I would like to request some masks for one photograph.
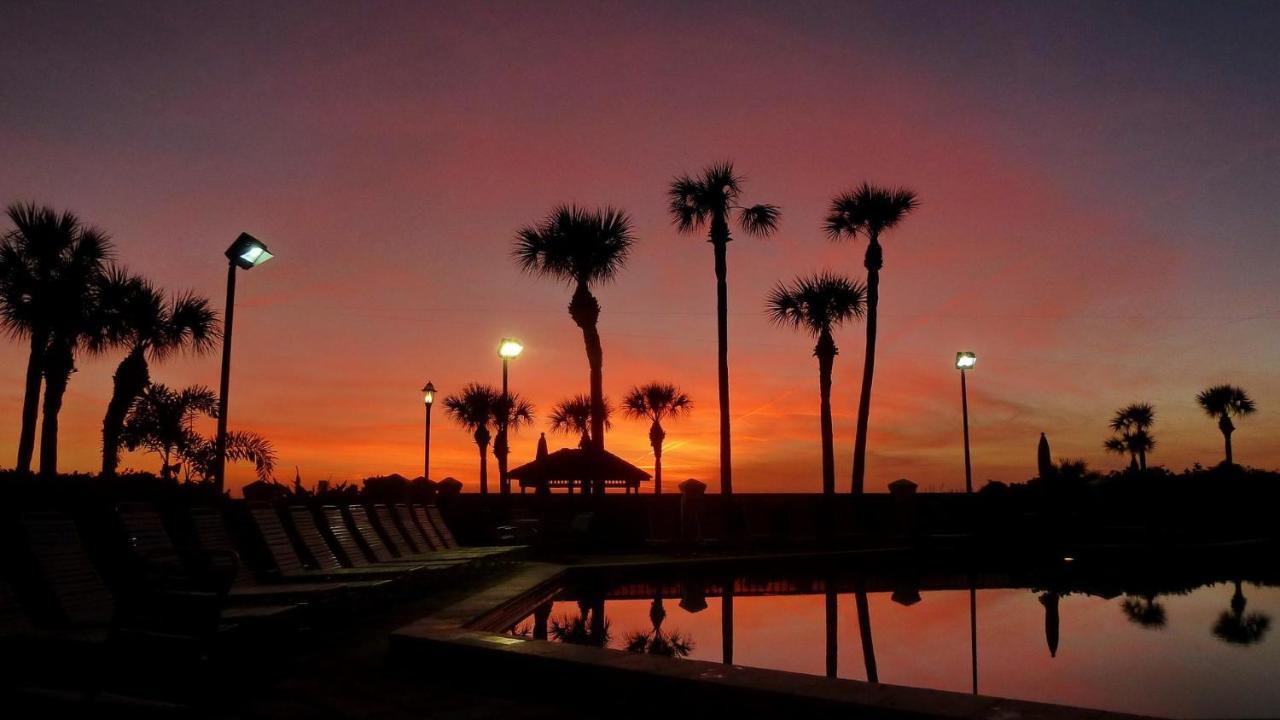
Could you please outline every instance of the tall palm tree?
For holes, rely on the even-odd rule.
[[[1110,428],[1117,433],[1126,449],[1136,461],[1137,467],[1142,470],[1147,469],[1146,454],[1156,446],[1154,438],[1149,432],[1154,423],[1155,415],[1154,407],[1149,403],[1133,403],[1117,411],[1110,422]]]
[[[592,411],[592,400],[589,395],[580,394],[562,400],[553,407],[549,416],[550,430],[554,433],[579,436],[581,449],[591,446]],[[614,410],[607,396],[604,400],[604,428],[612,429],[611,416]]]
[[[776,323],[805,331],[817,340],[812,354],[819,360],[820,424],[822,437],[823,491],[826,496],[835,496],[835,475],[833,425],[830,400],[833,366],[838,350],[833,337],[833,330],[850,319],[862,318],[866,311],[866,289],[860,282],[828,272],[798,278],[789,286],[779,283],[767,298],[767,314]]]
[[[0,327],[16,338],[29,340],[30,347],[25,380],[16,466],[19,472],[30,472],[34,451],[41,388],[55,331],[59,331],[54,378],[69,376],[74,364],[74,344],[67,337],[85,316],[85,307],[93,279],[110,253],[110,243],[101,232],[83,225],[79,218],[70,212],[59,213],[46,206],[14,203],[5,211],[13,226],[0,240]],[[56,464],[56,414],[48,430],[54,440],[50,451]],[[56,410],[61,404],[61,393],[51,405]]]
[[[118,465],[120,433],[129,409],[150,382],[148,361],[160,362],[184,350],[199,354],[211,351],[220,335],[215,312],[210,308],[208,300],[189,293],[174,296],[166,302],[161,292],[143,278],[129,275],[116,267],[107,273],[115,279],[108,285],[119,290],[118,296],[101,298],[101,305],[112,309],[115,316],[108,331],[116,343],[129,349],[113,376],[113,392],[103,420],[103,444],[102,475],[114,475]]]
[[[1233,465],[1232,441],[1231,436],[1235,429],[1232,417],[1243,417],[1256,412],[1256,406],[1243,389],[1229,384],[1222,384],[1208,388],[1197,395],[1197,402],[1209,416],[1217,419],[1219,428],[1224,437],[1225,449],[1225,464],[1229,467]]]
[[[634,241],[631,220],[623,211],[609,207],[592,211],[572,205],[556,207],[540,224],[527,226],[518,231],[512,256],[524,271],[566,282],[576,287],[568,308],[570,316],[582,331],[590,372],[590,391],[593,410],[591,440],[595,448],[604,449],[603,351],[598,328],[600,304],[591,291],[591,287],[614,279],[625,264]]]
[[[673,419],[690,413],[692,409],[691,398],[672,383],[652,382],[646,385],[633,387],[623,399],[623,408],[628,417],[650,419],[649,440],[654,453],[655,461],[654,484],[655,494],[662,494],[662,459],[663,445],[666,435],[661,422],[667,418]]]
[[[880,270],[883,266],[883,251],[879,240],[882,233],[894,227],[909,213],[919,206],[914,192],[906,188],[889,189],[876,187],[864,182],[860,187],[832,198],[825,226],[828,235],[832,240],[850,239],[865,235],[868,244],[864,257],[864,265],[867,271],[866,294],[866,337],[864,361],[856,430],[852,476],[852,493],[861,494],[864,488],[866,449],[877,338]]]
[[[459,393],[445,397],[444,404],[447,414],[456,422],[471,433],[479,451],[480,465],[480,494],[488,494],[487,459],[487,452],[491,437],[490,427],[494,416],[494,409],[501,401],[501,393],[491,386],[477,383],[467,384]]]
[[[509,453],[509,443],[507,438],[521,428],[532,424],[534,420],[534,405],[516,393],[511,393],[504,399],[500,391],[491,409],[493,426],[499,429],[497,440],[494,444],[493,453],[498,463],[500,478],[506,478]],[[504,494],[509,492],[509,486],[501,489]],[[506,433],[500,432],[503,427],[507,429]]]
[[[764,237],[776,231],[780,213],[778,207],[770,204],[740,205],[740,184],[743,178],[735,173],[732,163],[727,161],[709,166],[695,176],[684,174],[673,179],[668,189],[669,211],[679,232],[692,233],[707,228],[709,241],[713,247],[716,282],[717,312],[718,395],[720,415],[720,477],[722,494],[732,494],[727,313],[727,244],[731,241],[730,222],[735,215],[739,227],[748,235]]]

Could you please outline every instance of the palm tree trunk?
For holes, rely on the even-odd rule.
[[[103,422],[103,439],[102,476],[110,477],[115,475],[118,467],[119,457],[120,435],[130,407],[141,394],[149,383],[149,373],[143,346],[136,346],[120,363],[113,378],[113,393],[107,407]]]
[[[48,330],[37,328],[32,330],[31,345],[26,374],[16,466],[17,472],[26,474],[30,472],[34,453],[36,433],[36,425],[38,417],[43,366],[49,339]]]
[[[598,331],[599,303],[591,293],[585,280],[579,280],[569,307],[570,316],[581,329],[590,370],[590,391],[592,404],[591,421],[590,419],[592,448],[604,450],[604,435],[605,415],[602,374],[603,356],[602,345]],[[597,482],[594,489],[597,494],[604,494],[603,480]]]
[[[836,678],[838,671],[838,624],[837,619],[838,597],[830,578],[828,578],[825,596],[826,663],[826,678]]]
[[[866,332],[865,353],[856,429],[851,490],[854,495],[861,495],[864,490],[866,449],[872,386],[874,373],[877,330],[877,323],[879,272],[882,266],[882,252],[877,235],[873,234],[870,238],[864,261],[867,272],[867,297],[865,326]]]
[[[662,451],[665,433],[659,422],[656,420],[652,423],[649,435],[655,458],[654,478],[655,482],[655,494],[662,494]]]
[[[1220,429],[1224,437],[1225,453],[1225,463],[1229,468],[1234,464],[1233,459],[1233,453],[1231,436],[1235,429],[1233,424],[1228,416],[1223,415],[1219,422]]]
[[[867,595],[865,591],[860,590],[855,593],[856,605],[862,650],[866,671],[866,679],[870,682],[878,682],[878,673],[874,650]]]
[[[509,481],[507,478],[507,472],[508,458],[506,436],[505,430],[499,430],[493,444],[493,453],[498,465],[500,485],[499,490],[500,494],[505,495],[510,493]]]
[[[829,503],[835,492],[834,440],[833,435],[833,425],[830,400],[831,396],[832,376],[834,361],[837,350],[829,331],[824,331],[815,349],[815,355],[818,359],[819,369],[820,411],[820,422],[822,449],[822,484],[823,492]]]
[[[64,341],[54,340],[45,359],[44,377],[45,391],[42,415],[39,474],[46,479],[51,479],[57,475],[58,450],[58,418],[70,375],[74,367],[74,357],[71,345]]]
[[[488,494],[487,461],[487,452],[488,442],[487,438],[481,438],[479,431],[476,434],[476,443],[479,449],[480,463],[479,473],[480,481],[480,492],[483,496]]]
[[[729,234],[727,222],[722,215],[716,215],[712,221],[710,230],[714,253],[714,266],[716,278],[717,325],[718,392],[720,420],[720,477],[722,494],[731,495],[733,491],[732,480],[730,414],[727,315],[727,245]]]
[[[1139,469],[1143,471],[1147,470],[1147,464],[1146,459],[1145,450],[1140,450],[1138,454],[1138,459]]]

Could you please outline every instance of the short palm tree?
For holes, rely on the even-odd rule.
[[[1117,435],[1118,443],[1107,442],[1104,447],[1115,452],[1128,452],[1131,458],[1131,466],[1143,470],[1147,469],[1146,454],[1155,448],[1155,440],[1150,431],[1154,423],[1155,415],[1154,407],[1148,403],[1133,403],[1117,411],[1110,422],[1110,427]],[[1117,450],[1116,445],[1122,446],[1123,450]]]
[[[591,438],[594,448],[604,449],[603,349],[598,329],[600,304],[591,291],[592,287],[614,279],[626,263],[634,240],[631,220],[623,211],[608,207],[592,211],[571,205],[557,207],[540,223],[522,228],[517,234],[513,256],[524,271],[569,283],[575,287],[568,313],[582,332],[590,371],[590,391],[593,409]]]
[[[499,467],[500,478],[506,478],[509,453],[509,444],[506,438],[523,427],[534,424],[534,405],[517,394],[512,392],[504,399],[500,391],[491,409],[493,426],[499,430],[497,439],[494,444],[493,453]],[[499,488],[504,495],[510,492],[509,485]],[[505,435],[501,430],[505,425],[506,431]]]
[[[623,399],[623,410],[629,417],[650,420],[649,440],[655,456],[654,489],[656,494],[662,494],[662,461],[663,445],[666,434],[661,422],[668,418],[674,419],[690,413],[692,409],[692,402],[689,396],[672,383],[652,382],[645,385],[633,387]]]
[[[831,202],[825,225],[828,235],[832,240],[851,239],[864,235],[869,243],[864,256],[864,265],[867,271],[866,294],[866,337],[864,361],[856,430],[852,476],[852,493],[861,494],[864,490],[866,450],[877,337],[880,270],[883,266],[883,252],[880,240],[882,233],[896,226],[905,216],[919,206],[914,192],[905,188],[887,189],[864,183],[855,190],[838,195]]]
[[[592,410],[592,401],[590,395],[580,394],[561,401],[554,406],[548,418],[550,430],[554,433],[579,436],[581,449],[591,446]],[[613,408],[607,396],[604,400],[604,428],[612,429],[611,418]]]
[[[706,168],[697,175],[680,175],[673,179],[668,189],[669,211],[679,232],[692,233],[707,228],[708,240],[713,247],[716,282],[717,316],[718,395],[720,419],[720,477],[722,494],[732,494],[732,482],[727,319],[727,244],[731,241],[730,222],[736,216],[738,226],[748,235],[764,237],[776,231],[780,213],[776,206],[768,204],[742,205],[740,197],[741,176],[736,174],[731,162],[722,162]]]
[[[110,307],[115,316],[111,324],[115,343],[129,349],[113,376],[113,393],[104,416],[102,474],[106,476],[114,475],[118,465],[120,433],[129,409],[150,382],[148,361],[159,362],[185,350],[197,355],[210,351],[220,336],[216,316],[207,299],[187,293],[176,296],[166,302],[161,292],[141,277],[127,275],[122,270],[112,269],[108,273],[117,278],[109,285],[120,290],[117,298],[103,298],[103,305]]]
[[[34,452],[41,388],[55,331],[60,331],[55,377],[69,376],[74,364],[74,345],[66,337],[83,318],[95,275],[99,273],[110,251],[110,244],[102,233],[86,226],[71,212],[58,213],[51,208],[30,203],[9,205],[6,213],[13,226],[0,240],[0,328],[17,338],[30,340],[30,348],[25,379],[16,465],[18,472],[30,472]],[[48,430],[54,439],[51,450],[56,464],[56,415]],[[60,408],[60,393],[53,404]]]
[[[480,465],[480,494],[488,494],[487,464],[487,452],[491,437],[491,424],[493,420],[495,406],[501,402],[501,393],[491,386],[477,383],[467,384],[459,393],[445,397],[444,404],[448,416],[471,433],[479,451]]]
[[[172,479],[181,468],[180,461],[201,439],[193,426],[202,417],[214,418],[217,414],[219,400],[213,391],[202,386],[193,386],[176,391],[156,382],[147,386],[131,407],[121,430],[120,441],[130,451],[141,449],[160,456],[161,464],[160,476],[165,479]]]
[[[1198,394],[1196,399],[1201,408],[1210,416],[1217,419],[1219,428],[1223,435],[1225,446],[1225,463],[1228,467],[1233,466],[1232,433],[1236,430],[1231,418],[1250,415],[1256,411],[1256,406],[1243,389],[1232,385],[1224,384],[1210,387]]]
[[[823,491],[828,497],[835,494],[835,479],[833,425],[830,400],[833,365],[838,351],[832,332],[846,321],[864,316],[866,309],[866,289],[861,283],[839,275],[824,272],[816,275],[798,278],[790,285],[779,284],[770,294],[767,301],[767,313],[774,322],[805,331],[817,340],[813,353],[819,364],[820,420],[822,439]]]

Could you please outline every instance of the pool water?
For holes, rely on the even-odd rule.
[[[963,692],[1008,697],[1116,711],[1177,717],[1280,717],[1280,643],[1271,624],[1280,618],[1280,587],[1246,582],[1213,582],[1169,592],[1078,591],[1025,587],[993,587],[975,579],[973,586],[924,590],[880,587],[859,592],[868,583],[737,579],[726,604],[723,583],[650,581],[567,590],[512,629],[520,635],[672,656],[812,674]]]

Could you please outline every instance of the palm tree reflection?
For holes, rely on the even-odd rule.
[[[579,613],[576,617],[567,615],[550,621],[549,633],[551,638],[559,642],[603,648],[608,646],[610,639],[610,623],[604,615],[604,602],[603,597],[591,600],[578,600]]]
[[[1059,641],[1060,622],[1059,613],[1059,601],[1060,597],[1057,592],[1044,592],[1038,599],[1045,609],[1045,627],[1046,641],[1051,657],[1056,657]]]
[[[1234,583],[1234,590],[1229,611],[1224,611],[1214,625],[1212,631],[1215,636],[1226,643],[1245,646],[1260,642],[1270,628],[1270,617],[1261,613],[1245,613],[1247,601],[1243,594],[1241,581],[1237,579]]]
[[[646,632],[635,632],[628,635],[626,641],[626,649],[631,652],[676,658],[688,656],[693,649],[692,637],[677,631],[665,632],[660,628],[666,616],[662,594],[658,592],[651,603],[649,614],[653,630]]]
[[[860,633],[860,637],[866,672],[866,679],[870,682],[878,682],[878,674],[874,650],[867,595],[865,590],[859,589],[855,594],[855,599]]]
[[[1155,593],[1147,593],[1140,596],[1128,596],[1122,600],[1121,607],[1127,618],[1132,622],[1142,627],[1150,629],[1161,629],[1166,626],[1167,620],[1165,608],[1157,602]]]

